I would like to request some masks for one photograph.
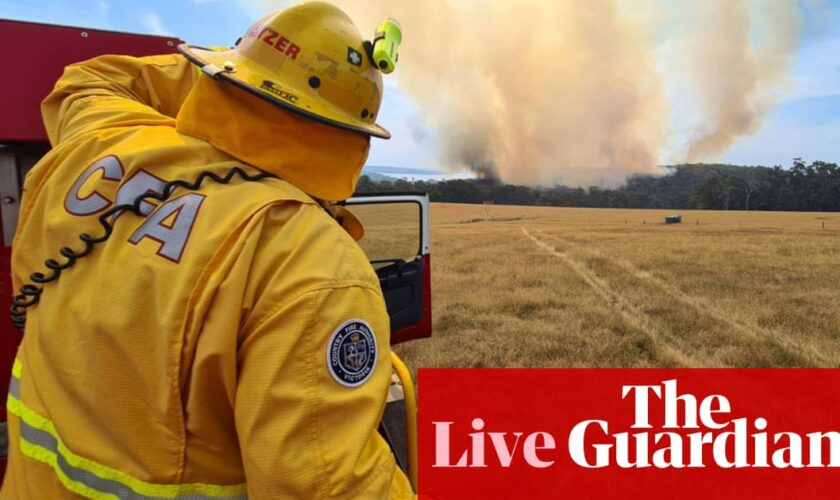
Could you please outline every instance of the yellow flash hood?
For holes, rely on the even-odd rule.
[[[177,115],[177,130],[181,133],[205,140],[218,149],[238,159],[274,174],[296,186],[311,196],[322,200],[339,201],[351,197],[369,151],[370,138],[361,134],[332,127],[292,113],[232,86],[217,82],[202,74],[192,89]]]

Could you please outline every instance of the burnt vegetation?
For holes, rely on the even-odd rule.
[[[834,163],[815,161],[809,164],[796,158],[791,168],[755,166],[751,167],[722,164],[690,164],[664,167],[668,173],[662,176],[638,175],[631,177],[625,185],[614,189],[597,187],[573,188],[564,186],[544,187],[531,187],[507,184],[491,179],[432,181],[408,181],[400,179],[392,181],[374,181],[362,175],[357,188],[358,193],[413,191],[429,192],[432,201],[459,203],[493,203],[503,205],[559,206],[566,207],[696,209],[723,210],[804,211],[840,211],[840,167]]]

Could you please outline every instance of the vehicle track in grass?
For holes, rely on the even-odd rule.
[[[730,313],[705,299],[687,293],[678,287],[658,277],[647,271],[640,269],[628,261],[620,258],[608,255],[598,250],[568,241],[558,236],[548,234],[536,228],[534,232],[544,239],[548,239],[572,246],[588,254],[606,261],[621,269],[641,282],[656,288],[695,310],[699,314],[704,315],[724,324],[732,330],[751,339],[758,340],[771,340],[776,342],[789,353],[801,356],[820,366],[837,366],[829,358],[812,346],[804,346],[798,343],[782,332],[764,328],[751,321],[739,318],[733,318]]]
[[[670,362],[678,366],[701,366],[706,361],[686,352],[675,345],[675,338],[659,326],[655,319],[631,303],[624,297],[613,289],[606,281],[599,277],[583,263],[575,259],[567,253],[559,251],[554,247],[531,234],[526,228],[521,228],[523,234],[537,246],[560,260],[577,275],[620,315],[626,323],[644,333]]]

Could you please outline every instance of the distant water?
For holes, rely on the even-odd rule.
[[[396,167],[380,166],[364,166],[363,173],[382,175],[397,179],[403,179],[413,181],[434,181],[472,178],[473,174],[467,171],[454,173],[450,172],[444,172],[436,169],[426,168]]]
[[[434,169],[425,168],[403,167],[375,166],[365,166],[362,172],[369,172],[399,177],[417,175],[445,175],[444,172]]]

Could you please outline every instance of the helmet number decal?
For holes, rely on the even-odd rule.
[[[334,80],[337,80],[339,75],[339,63],[328,56],[320,52],[315,53],[316,58],[315,63],[326,63],[324,64],[319,64],[320,68],[311,67],[311,69]]]

